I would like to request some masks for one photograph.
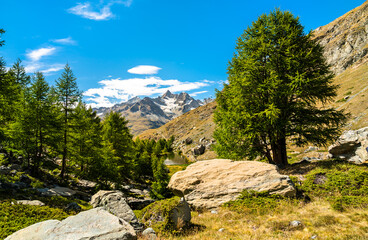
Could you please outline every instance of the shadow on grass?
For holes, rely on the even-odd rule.
[[[337,159],[331,159],[329,160],[323,160],[312,162],[305,160],[302,161],[297,163],[292,164],[283,169],[280,169],[280,173],[288,175],[304,175],[317,168],[326,169],[338,168],[340,167],[357,166],[357,164],[351,163],[345,160]],[[368,165],[368,164],[361,164],[358,166],[363,166],[367,167]]]

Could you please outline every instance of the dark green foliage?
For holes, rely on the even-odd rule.
[[[167,198],[173,195],[167,188],[170,178],[169,171],[164,163],[165,159],[173,154],[173,149],[172,145],[174,141],[174,137],[171,137],[169,140],[163,139],[158,140],[157,142],[153,140],[140,140],[138,137],[135,141],[135,158],[136,168],[135,173],[140,177],[144,176],[151,181],[151,190],[150,194],[152,198],[159,199]]]
[[[168,185],[170,179],[168,174],[168,170],[165,165],[164,162],[165,158],[160,158],[156,156],[153,153],[152,159],[152,163],[153,175],[154,181],[152,182],[150,194],[152,198],[159,199],[163,199],[172,196],[172,192],[167,189],[167,185]]]
[[[253,159],[259,156],[266,157],[270,163],[287,166],[286,139],[290,139],[298,146],[311,142],[317,145],[324,145],[330,140],[337,136],[341,125],[345,119],[344,113],[331,109],[321,109],[316,107],[317,103],[326,103],[332,100],[336,95],[336,86],[332,84],[333,75],[330,71],[328,65],[323,57],[323,49],[311,38],[311,34],[305,35],[304,30],[298,19],[289,12],[275,10],[269,14],[260,16],[244,33],[238,40],[235,54],[228,67],[229,84],[225,84],[223,91],[217,93],[216,100],[218,104],[215,119],[217,126],[214,136],[218,142],[216,150],[220,157],[235,159],[241,159],[246,158]]]
[[[341,161],[328,161],[323,163],[317,168],[313,170],[307,175],[305,180],[300,187],[306,194],[312,197],[321,197],[326,198],[334,209],[342,211],[346,208],[355,207],[368,207],[368,169],[364,166],[359,166]]]
[[[71,126],[73,126],[73,130],[71,136],[70,159],[74,167],[78,169],[78,175],[83,177],[92,178],[98,178],[99,173],[101,165],[99,161],[103,158],[102,153],[103,149],[102,136],[102,126],[100,118],[97,116],[96,112],[93,111],[91,107],[87,108],[87,107],[84,103],[80,101],[77,106],[74,110],[74,114],[71,120]]]
[[[26,205],[12,204],[9,200],[4,202],[0,202],[0,239],[4,239],[11,234],[19,230],[36,223],[39,222],[51,219],[61,220],[68,217],[68,213],[60,209],[52,208],[45,206],[32,206]]]
[[[49,135],[52,134],[53,122],[56,118],[53,101],[50,97],[50,88],[44,78],[43,74],[39,72],[36,72],[33,78],[32,85],[28,88],[24,88],[24,97],[17,114],[16,120],[9,129],[9,134],[13,141],[13,148],[16,150],[28,160],[28,166],[31,158],[32,160],[33,168],[34,172],[37,172],[42,160],[46,155],[46,150],[50,144],[52,137]]]
[[[178,197],[173,197],[173,198],[157,201],[151,204],[143,209],[139,211],[135,211],[137,218],[144,224],[148,227],[152,227],[156,232],[164,234],[165,233],[171,233],[175,231],[175,227],[170,220],[170,215],[175,207],[179,204],[180,198]]]
[[[70,133],[72,129],[70,121],[73,115],[72,114],[74,110],[74,105],[80,100],[81,94],[78,88],[77,84],[76,79],[71,69],[68,64],[65,67],[61,77],[56,82],[56,93],[58,97],[58,102],[60,106],[62,114],[62,121],[63,143],[60,150],[62,154],[62,166],[60,175],[63,179],[66,169],[66,161],[68,156],[68,152],[70,145],[69,139]]]
[[[133,163],[133,143],[132,136],[127,126],[128,121],[117,112],[110,112],[105,118],[103,122],[103,138],[106,148],[113,152],[113,158],[109,160],[115,162],[112,164],[118,167],[114,170],[119,174],[119,179],[125,179],[131,177],[131,170],[134,168]]]
[[[296,199],[287,198],[279,195],[274,194],[270,194],[267,192],[261,192],[249,191],[245,190],[237,200],[228,202],[224,204],[225,207],[237,212],[247,214],[251,214],[262,215],[271,213],[277,210],[277,208],[286,204],[290,204],[297,205],[300,201]]]

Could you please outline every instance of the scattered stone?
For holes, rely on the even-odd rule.
[[[178,230],[183,228],[189,225],[191,218],[191,212],[189,205],[184,198],[179,199],[178,197],[173,197],[173,198],[157,201],[143,209],[141,220],[145,225],[150,226],[154,228],[157,227],[163,229],[167,229]]]
[[[152,228],[149,228],[145,229],[142,233],[142,235],[143,239],[148,240],[156,240],[157,238],[156,233]]]
[[[47,196],[57,196],[70,197],[76,194],[76,191],[73,190],[69,188],[63,187],[53,187],[55,188],[47,189],[48,188],[42,189],[37,189],[38,191],[42,193],[42,195]]]
[[[188,145],[192,143],[194,141],[192,139],[188,137],[189,138],[186,138],[184,142],[185,142],[186,145]]]
[[[226,231],[225,230],[225,228],[221,228],[217,231],[222,232]]]
[[[191,219],[191,211],[189,205],[185,200],[184,198],[181,198],[179,204],[173,209],[171,213],[170,218],[174,226],[178,229],[182,228],[186,226],[190,223]]]
[[[199,145],[196,147],[192,149],[194,155],[196,155],[196,156],[204,154],[205,150],[206,149],[204,145],[200,144],[202,145]]]
[[[123,219],[134,227],[138,231],[143,231],[143,226],[139,222],[133,211],[130,207],[125,200],[123,193],[119,191],[107,191],[101,190],[94,195],[93,194],[90,204],[94,207],[103,207],[107,211],[118,217]]]
[[[112,240],[120,239],[125,240],[137,240],[136,234],[132,226],[122,219],[115,216],[106,211],[101,208],[96,208],[86,211],[84,211],[74,216],[71,216],[62,221],[54,220],[48,220],[43,222],[37,223],[16,232],[6,238],[6,240],[42,239],[53,240],[87,239]]]
[[[368,154],[366,150],[368,146],[368,127],[357,130],[352,130],[343,132],[343,133],[334,144],[330,146],[328,150],[334,159],[335,158],[345,159],[348,161],[358,164],[365,162],[368,158]]]
[[[212,209],[211,214],[217,214],[219,213],[215,210],[213,210]]]
[[[319,148],[315,146],[310,146],[303,152],[305,153],[319,150]]]
[[[29,205],[34,206],[42,206],[46,205],[42,202],[38,200],[19,200],[18,199],[17,204]]]
[[[316,235],[314,235],[310,238],[313,239],[317,239],[319,237]]]
[[[290,228],[293,229],[302,228],[303,226],[303,225],[300,221],[294,220],[295,221],[291,221],[289,224]]]
[[[78,212],[82,210],[82,209],[76,202],[72,202],[70,203],[66,206],[66,210],[72,211],[76,211]]]
[[[254,161],[234,161],[226,159],[216,159],[212,160],[200,161],[187,166],[186,170],[175,173],[171,178],[168,186],[176,196],[185,196],[186,201],[195,208],[200,209],[209,209],[218,207],[224,203],[229,201],[236,200],[239,195],[245,190],[263,191],[267,191],[271,194],[279,194],[285,196],[295,196],[296,192],[294,185],[288,176],[279,174],[275,165]]]

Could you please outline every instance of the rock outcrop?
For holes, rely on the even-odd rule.
[[[235,200],[243,190],[267,191],[271,194],[279,194],[285,196],[294,196],[296,191],[292,182],[288,176],[279,174],[275,165],[254,161],[234,161],[226,159],[215,159],[213,160],[200,161],[190,165],[183,171],[178,172],[173,175],[168,186],[177,196],[184,196],[188,203],[195,208],[200,209],[209,209],[217,207],[228,201]]]
[[[143,230],[143,226],[139,222],[133,211],[127,203],[124,196],[122,192],[118,191],[107,191],[101,190],[94,195],[93,195],[90,202],[93,207],[101,207],[112,214],[118,217],[123,219],[134,227],[135,230],[139,231]]]
[[[362,163],[368,160],[368,156],[366,148],[368,147],[368,127],[357,130],[353,131],[355,130],[346,131],[342,134],[334,144],[329,147],[329,152],[333,158],[338,158],[345,159],[351,162],[358,164]]]
[[[367,61],[368,51],[368,2],[366,2],[327,25],[317,28],[313,34],[318,41],[325,48],[324,54],[329,64],[331,64],[332,70],[337,74],[339,74],[354,64],[358,64]]]
[[[77,240],[81,239],[86,240],[114,240],[118,239],[125,240],[136,240],[136,234],[132,226],[122,219],[115,216],[106,211],[101,208],[97,208],[82,212],[74,216],[69,217],[62,221],[54,220],[49,220],[35,224],[14,233],[6,238],[6,240],[45,240],[43,239],[52,240]]]

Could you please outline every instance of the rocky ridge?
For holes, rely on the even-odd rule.
[[[133,134],[136,135],[145,130],[157,128],[163,125],[173,119],[204,104],[201,100],[196,100],[187,93],[183,92],[179,94],[174,94],[168,91],[161,96],[154,98],[146,97],[142,99],[138,97],[133,98],[126,102],[117,104],[110,108],[101,108],[95,109],[98,115],[103,117],[105,115],[110,111],[118,112],[122,114],[129,122],[128,126]]]
[[[318,28],[313,32],[314,37],[324,48],[324,54],[333,71],[337,74],[341,73],[351,66],[355,66],[367,62],[368,46],[368,2],[366,2],[360,6],[350,11],[327,25]]]

